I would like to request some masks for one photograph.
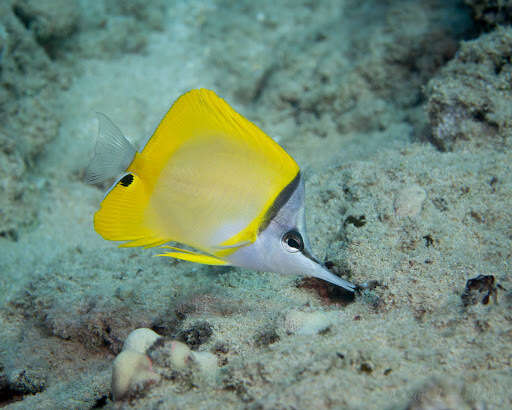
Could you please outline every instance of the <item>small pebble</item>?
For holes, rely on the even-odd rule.
[[[426,193],[424,189],[417,185],[411,185],[401,190],[398,195],[395,201],[395,213],[398,218],[409,217],[413,217],[419,214],[422,208],[422,206],[426,198]]]
[[[290,311],[285,315],[284,325],[285,329],[288,334],[307,335],[312,335],[320,333],[327,330],[331,324],[331,320],[327,314],[323,312],[314,312],[310,313],[298,311]]]
[[[21,395],[28,394],[35,394],[43,391],[46,389],[47,385],[46,375],[41,371],[22,368],[12,370],[4,382],[6,387],[10,388],[8,389]]]
[[[475,403],[468,390],[464,385],[462,380],[438,379],[434,379],[429,381],[421,388],[411,394],[411,399],[406,408],[412,410],[425,410],[448,409],[476,409],[487,408],[484,406],[480,406]]]

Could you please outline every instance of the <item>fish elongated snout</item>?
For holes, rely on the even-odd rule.
[[[348,291],[353,292],[355,291],[356,285],[337,276],[327,270],[327,268],[318,263],[316,266],[314,271],[306,273],[308,275],[324,280],[328,282],[336,285],[342,287]]]

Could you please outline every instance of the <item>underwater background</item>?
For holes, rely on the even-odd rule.
[[[302,0],[172,0],[1,0],[0,5],[0,407],[30,409],[150,408],[169,409],[512,409],[512,212],[512,1]],[[108,186],[89,186],[83,177],[97,137],[97,111],[107,114],[136,145],[142,146],[176,98],[189,89],[210,88],[276,140],[298,161],[306,178],[306,214],[312,248],[333,272],[352,282],[373,284],[352,298],[338,288],[315,279],[201,265],[154,257],[155,249],[120,248],[95,234],[91,220]],[[189,347],[182,367],[163,351],[147,353],[153,364],[120,402],[112,401],[112,365],[129,333],[138,328],[151,328],[167,343],[179,341]]]

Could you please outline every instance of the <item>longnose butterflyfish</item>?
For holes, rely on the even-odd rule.
[[[162,255],[192,262],[213,265],[232,265],[255,270],[317,277],[342,287],[349,291],[354,291],[355,285],[329,272],[312,254],[306,234],[304,208],[304,179],[296,162],[279,145],[256,126],[233,110],[225,101],[209,89],[190,90],[176,100],[141,151],[137,151],[114,124],[104,114],[99,114],[100,131],[93,159],[86,173],[90,182],[101,182],[117,176],[117,180],[108,191],[94,217],[94,228],[105,240],[124,241],[120,246],[162,247],[166,249]],[[165,244],[181,244],[184,248]]]

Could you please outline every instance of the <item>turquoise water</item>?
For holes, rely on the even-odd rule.
[[[0,11],[0,407],[33,409],[104,408],[375,408],[445,408],[511,408],[510,335],[511,179],[511,82],[509,8],[488,2],[398,1],[167,1],[75,0],[3,0]],[[92,220],[110,184],[88,185],[84,176],[98,135],[97,111],[107,114],[136,147],[142,147],[176,98],[194,88],[210,88],[280,144],[299,163],[306,182],[306,219],[313,253],[337,275],[358,284],[372,284],[352,297],[320,280],[230,267],[215,267],[155,257],[156,249],[120,248],[95,233]],[[162,337],[159,347],[144,348],[134,363],[118,361],[128,382],[124,399],[113,402],[112,367],[131,331],[148,327]],[[465,289],[467,281],[480,275],[493,276],[479,285]]]

